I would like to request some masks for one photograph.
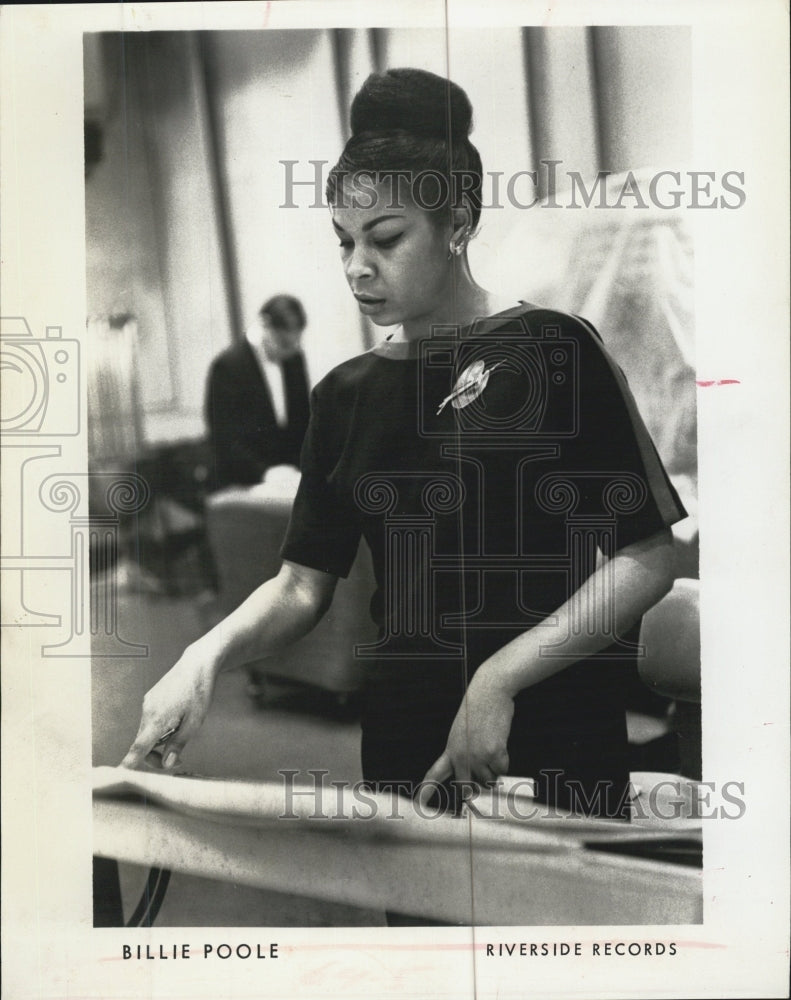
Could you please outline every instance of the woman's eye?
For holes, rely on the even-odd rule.
[[[393,236],[375,241],[375,247],[382,249],[388,249],[396,245],[396,244],[400,239],[403,234],[399,233]]]
[[[404,233],[399,233],[392,236],[379,240],[373,241],[373,245],[378,249],[388,249],[394,247],[402,237]],[[352,250],[354,246],[354,242],[350,240],[339,239],[339,247],[346,251]]]

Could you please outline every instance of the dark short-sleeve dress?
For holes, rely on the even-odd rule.
[[[378,627],[378,641],[356,651],[367,666],[362,718],[362,774],[372,785],[412,792],[442,751],[469,678],[481,663],[518,634],[540,624],[578,589],[601,560],[687,516],[639,416],[625,379],[590,324],[576,316],[524,304],[464,328],[439,328],[426,340],[410,343],[388,341],[332,370],[313,391],[311,420],[302,455],[302,478],[282,554],[285,559],[343,577],[349,572],[362,535],[370,547],[376,580],[370,611]],[[628,769],[624,693],[626,675],[636,667],[638,623],[624,636],[614,635],[608,647],[518,694],[509,742],[510,774],[535,779],[539,799],[591,813],[625,816]],[[586,629],[589,615],[603,614],[600,606],[579,611],[572,628]],[[546,646],[542,656],[564,651]]]

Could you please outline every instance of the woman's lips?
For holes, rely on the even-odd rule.
[[[360,309],[363,313],[372,313],[379,310],[385,304],[386,300],[382,298],[377,298],[369,296],[362,296],[354,294]]]

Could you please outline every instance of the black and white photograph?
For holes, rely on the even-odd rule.
[[[493,3],[357,4],[310,2],[29,6],[3,10],[3,263],[2,343],[4,800],[7,997],[632,996],[785,996],[788,922],[787,359],[787,76],[787,11],[777,3],[724,3],[717,19],[706,5]],[[734,79],[734,53],[754,85]]]

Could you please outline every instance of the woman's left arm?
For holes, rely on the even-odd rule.
[[[670,528],[619,550],[605,567],[600,566],[564,604],[537,626],[515,638],[482,663],[474,675],[451,728],[445,750],[426,774],[424,782],[431,783],[453,778],[460,781],[492,781],[508,771],[507,743],[514,710],[513,699],[518,692],[607,647],[617,635],[623,635],[651,607],[671,589],[673,581],[673,543]],[[553,644],[553,636],[565,637],[563,656],[555,649],[551,656],[542,654],[542,647]],[[572,629],[579,608],[589,609],[588,620],[580,623],[582,627]],[[433,788],[429,783],[420,794],[424,802],[430,798]],[[603,626],[603,622],[613,622],[615,635]]]

